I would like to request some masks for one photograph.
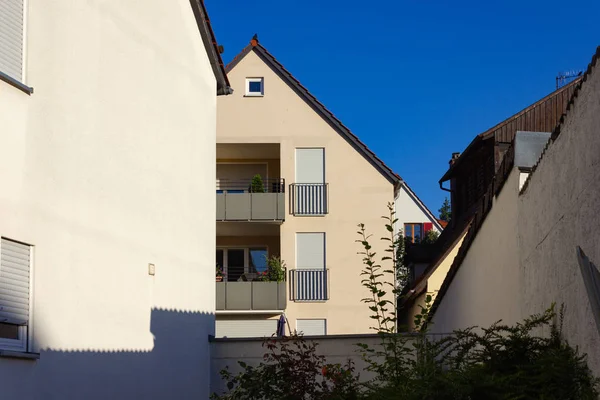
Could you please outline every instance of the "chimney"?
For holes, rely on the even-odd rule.
[[[451,160],[450,158],[449,165],[452,166],[454,164],[459,157],[461,153],[457,152],[453,152],[455,153],[452,153]]]

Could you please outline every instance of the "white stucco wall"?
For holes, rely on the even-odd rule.
[[[476,325],[486,327],[500,319],[509,324],[520,321],[520,313],[518,293],[522,290],[519,279],[517,237],[517,201],[519,178],[519,171],[515,168],[510,174],[499,196],[494,199],[494,204],[482,225],[464,260],[433,317],[432,332],[446,333]]]
[[[574,105],[571,109],[556,141],[551,143],[518,201],[519,207],[518,219],[521,275],[524,290],[520,299],[525,314],[536,312],[554,302],[565,305],[564,332],[567,340],[588,355],[588,361],[596,376],[600,376],[600,336],[597,331],[576,256],[575,246],[581,246],[592,262],[600,266],[600,101],[600,73],[597,66],[594,72],[583,85]]]
[[[438,222],[431,218],[419,203],[404,186],[400,186],[395,197],[395,209],[397,221],[396,226],[396,232],[404,228],[404,223],[433,223],[433,229],[440,232],[437,226]]]
[[[209,353],[207,337],[214,330],[215,167],[216,85],[189,1],[108,1],[28,0],[26,83],[36,91],[30,96],[0,81],[0,235],[34,245],[32,318],[32,350],[42,353],[38,362],[0,358],[0,392],[3,398],[35,399],[206,398],[208,393]],[[148,262],[156,265],[156,276],[148,276]]]

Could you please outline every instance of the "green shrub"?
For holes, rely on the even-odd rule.
[[[265,190],[263,182],[261,175],[257,174],[252,178],[251,185],[251,192],[254,193],[263,193],[266,191]]]

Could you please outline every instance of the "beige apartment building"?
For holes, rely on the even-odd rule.
[[[361,284],[360,272],[363,268],[357,236],[357,224],[364,223],[373,235],[376,251],[381,255],[384,249],[379,240],[386,232],[381,216],[387,213],[387,204],[392,202],[401,187],[407,187],[395,173],[380,160],[291,75],[257,40],[253,40],[226,68],[234,93],[218,99],[217,142],[217,264],[222,267],[223,280],[217,283],[217,310],[216,333],[218,337],[272,336],[282,313],[287,319],[286,332],[297,330],[309,335],[367,333],[372,323],[367,306],[360,300],[369,294]],[[257,275],[266,268],[265,258],[279,255],[286,263],[286,278],[283,283],[257,281]],[[258,190],[252,180],[257,174],[261,177]],[[418,216],[426,222],[435,218]]]

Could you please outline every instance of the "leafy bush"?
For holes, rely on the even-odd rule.
[[[321,400],[346,400],[358,399],[358,379],[355,375],[353,365],[349,360],[346,365],[332,364],[326,363],[325,356],[316,354],[318,343],[305,340],[302,336],[295,334],[288,338],[276,339],[266,339],[263,345],[268,350],[264,357],[264,361],[257,366],[250,366],[243,362],[238,363],[243,369],[239,374],[233,374],[227,369],[221,371],[222,378],[226,380],[229,392],[223,395],[213,394],[210,399],[219,400],[304,400],[308,399]]]
[[[414,319],[415,330],[411,336],[398,334],[395,298],[400,292],[396,283],[403,267],[403,258],[397,256],[403,243],[393,232],[393,226],[396,222],[393,205],[389,204],[389,215],[384,217],[390,237],[382,238],[388,245],[383,257],[378,258],[371,245],[364,224],[358,226],[364,266],[362,283],[372,296],[363,300],[372,312],[371,318],[377,323],[371,328],[381,336],[381,347],[375,350],[364,344],[359,345],[369,370],[375,372],[377,377],[364,385],[363,396],[368,399],[436,400],[499,399],[554,399],[558,400],[593,399],[598,398],[600,381],[593,376],[586,363],[586,356],[580,354],[565,341],[561,334],[563,311],[559,314],[560,324],[555,323],[554,305],[542,314],[535,315],[514,326],[503,325],[500,320],[488,328],[473,327],[455,332],[439,340],[435,340],[427,333],[432,296],[428,294],[424,305]],[[535,336],[533,332],[540,332],[550,328],[550,337]],[[386,292],[385,287],[392,291],[392,299]]]

